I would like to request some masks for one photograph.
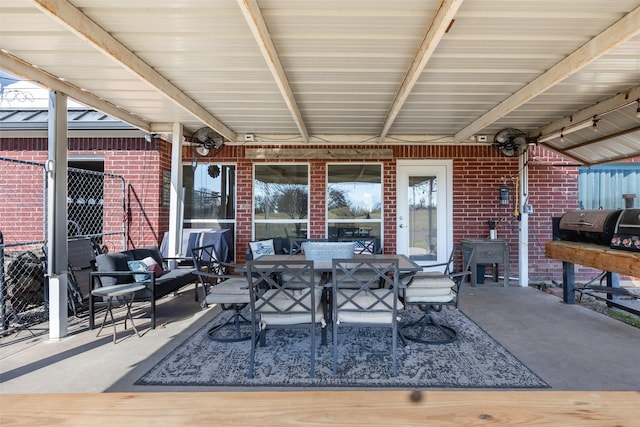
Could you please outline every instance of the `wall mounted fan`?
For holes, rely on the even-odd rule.
[[[216,155],[224,146],[224,139],[219,134],[209,127],[204,127],[199,129],[193,134],[191,139],[194,146],[194,150],[198,155],[203,156],[209,155],[211,150],[214,149]]]
[[[506,157],[513,157],[519,154],[527,144],[526,132],[513,128],[505,128],[496,133],[493,144],[492,145]]]

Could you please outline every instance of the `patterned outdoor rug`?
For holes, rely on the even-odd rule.
[[[267,334],[267,346],[257,348],[254,379],[246,378],[251,342],[225,343],[211,341],[206,333],[213,322],[219,322],[220,318],[215,319],[192,335],[138,380],[134,385],[175,386],[246,386],[289,387],[410,388],[545,388],[549,386],[460,311],[446,309],[437,314],[439,319],[459,331],[459,340],[453,343],[441,345],[410,344],[409,348],[398,345],[398,377],[392,377],[391,336],[390,329],[360,328],[339,328],[338,375],[332,376],[332,358],[331,329],[327,330],[329,346],[321,347],[319,335],[316,356],[315,378],[309,378],[309,334],[298,330],[270,330]],[[403,319],[418,316],[416,312],[403,313]],[[218,316],[230,316],[227,311]]]

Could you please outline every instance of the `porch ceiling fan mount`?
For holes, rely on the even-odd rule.
[[[528,143],[526,133],[521,130],[513,128],[505,128],[496,133],[492,146],[507,157],[513,157],[519,155]]]
[[[208,127],[204,127],[197,130],[192,136],[191,141],[193,144],[194,150],[199,156],[208,156],[213,148],[215,156],[224,146],[224,139],[214,130]]]

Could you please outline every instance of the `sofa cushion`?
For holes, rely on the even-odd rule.
[[[165,271],[163,275],[155,281],[155,287],[154,291],[156,299],[169,294],[178,290],[182,287],[197,281],[197,276],[193,273],[193,269],[189,268],[178,268],[169,271]]]
[[[115,253],[107,253],[96,256],[96,263],[97,271],[101,272],[124,271],[130,271],[127,262],[133,260],[128,254],[117,252]],[[117,284],[121,284],[130,283],[134,281],[131,275],[115,275],[113,276],[105,275],[100,277],[101,286],[109,286]]]
[[[124,251],[122,253],[126,254],[130,256],[132,260],[142,260],[149,257],[153,258],[158,265],[162,266],[163,262],[162,257],[158,249],[154,247],[147,247],[143,248],[137,248]]]

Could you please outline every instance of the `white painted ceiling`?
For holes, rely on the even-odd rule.
[[[176,0],[168,1],[146,0],[1,0],[0,5],[0,69],[59,92],[148,132],[171,132],[173,122],[183,123],[188,133],[208,125],[231,143],[246,143],[245,134],[252,134],[257,144],[398,143],[476,143],[477,135],[486,135],[489,144],[497,131],[509,127],[525,131],[532,140],[566,130],[561,141],[560,135],[540,143],[586,165],[609,162],[640,155],[640,119],[636,115],[640,93],[640,0]],[[589,127],[571,133],[571,127],[594,119],[598,120],[598,133]]]

